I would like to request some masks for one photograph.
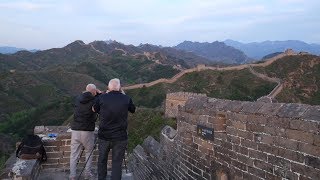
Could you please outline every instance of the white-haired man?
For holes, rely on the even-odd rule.
[[[71,137],[71,143],[70,166],[70,179],[76,179],[76,168],[79,157],[82,148],[83,146],[85,150],[85,154],[87,163],[85,169],[85,178],[94,178],[91,170],[92,160],[92,156],[89,155],[94,147],[94,136],[95,122],[97,118],[96,113],[92,111],[92,107],[95,102],[95,97],[97,93],[101,93],[94,84],[88,84],[85,91],[76,98],[74,110],[74,119],[71,123],[72,134]]]
[[[98,135],[99,139],[99,147],[98,170],[98,180],[105,180],[107,175],[107,164],[109,151],[112,149],[112,165],[111,180],[120,180],[122,172],[122,163],[127,145],[127,129],[128,121],[127,123],[128,112],[135,113],[135,107],[130,97],[124,94],[120,87],[120,79],[113,79],[109,81],[107,94],[100,95],[93,109],[100,114],[100,122]]]

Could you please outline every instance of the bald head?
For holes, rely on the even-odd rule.
[[[93,84],[88,84],[86,87],[86,91],[89,92],[91,92],[95,97],[96,93],[96,90],[97,92],[96,86]]]
[[[109,91],[119,91],[120,89],[120,80],[117,78],[113,78],[115,79],[111,79],[109,82],[108,87]]]

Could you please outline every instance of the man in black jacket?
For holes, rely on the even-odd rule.
[[[85,176],[88,178],[92,178],[94,177],[91,170],[92,158],[93,157],[89,155],[94,147],[94,136],[95,122],[97,118],[96,113],[92,111],[92,107],[95,102],[95,97],[99,91],[94,84],[87,84],[86,91],[79,95],[76,99],[75,104],[74,115],[74,119],[71,124],[72,133],[71,138],[71,143],[70,166],[70,179],[75,179],[76,175],[76,168],[80,153],[83,145],[85,149],[85,154],[87,162],[85,170]]]
[[[112,165],[111,180],[120,180],[122,172],[122,163],[127,145],[127,129],[128,121],[127,123],[128,112],[135,113],[135,107],[130,97],[121,92],[119,79],[113,79],[109,81],[107,94],[100,95],[94,107],[94,111],[100,114],[100,122],[98,135],[99,139],[99,148],[98,171],[98,180],[105,180],[107,175],[107,168],[108,154],[111,148],[112,150]]]

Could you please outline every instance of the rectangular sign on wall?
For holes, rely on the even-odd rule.
[[[213,141],[214,139],[214,130],[213,128],[209,128],[205,126],[201,125],[198,124],[197,127],[197,135],[201,137],[202,139],[209,140]]]

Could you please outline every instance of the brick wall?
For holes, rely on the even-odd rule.
[[[70,150],[71,138],[71,131],[68,127],[64,126],[36,126],[33,132],[41,137],[42,137],[48,158],[46,162],[42,163],[41,164],[42,168],[48,168],[69,169],[70,167],[70,156],[71,148]],[[98,160],[98,144],[97,144],[94,151],[92,155],[93,159],[93,164],[96,168]],[[83,166],[85,162],[85,153],[84,151],[80,159],[79,166],[79,167],[83,167]],[[108,168],[111,168],[112,151],[109,152],[108,164]],[[54,138],[49,138],[47,135],[51,133],[56,133],[58,137]]]
[[[165,108],[165,116],[168,117],[177,117],[178,115],[178,107],[180,106],[184,106],[187,100],[190,98],[206,97],[206,94],[202,94],[183,92],[178,92],[176,93],[170,93],[166,95]]]
[[[162,130],[159,144],[149,136],[142,145],[136,147],[130,157],[129,165],[136,179],[152,179],[160,174],[163,179],[278,179],[320,179],[320,106],[312,106],[301,104],[291,104],[233,101],[213,99],[203,97],[189,99],[184,107],[180,108],[177,120],[177,132],[168,126]],[[214,129],[214,140],[205,140],[196,134],[198,124]]]

